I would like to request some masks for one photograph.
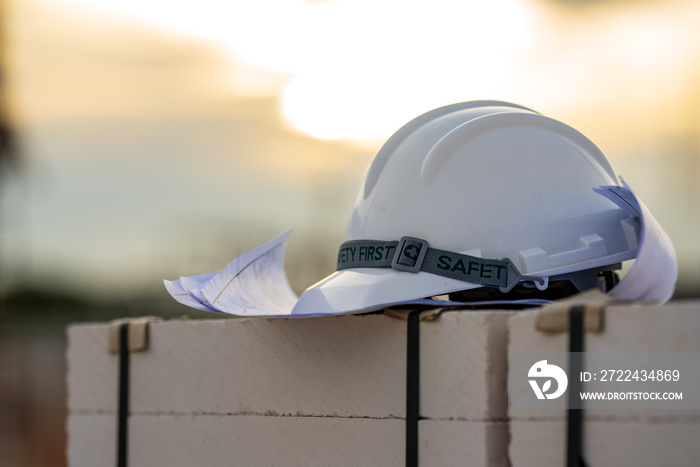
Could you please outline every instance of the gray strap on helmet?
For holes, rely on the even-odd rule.
[[[412,237],[404,237],[397,241],[356,240],[343,243],[339,250],[337,265],[337,270],[360,268],[392,268],[396,270],[416,273],[420,271],[490,287],[497,287],[503,292],[509,292],[521,279],[542,282],[542,278],[522,275],[508,257],[501,260],[481,258],[454,252],[429,247],[427,241]]]

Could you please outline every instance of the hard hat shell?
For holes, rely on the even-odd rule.
[[[618,185],[617,177],[604,155],[590,140],[569,126],[521,106],[500,101],[475,101],[445,106],[423,114],[399,129],[381,148],[363,177],[354,201],[346,233],[346,241],[361,240],[394,241],[406,236],[423,239],[432,247],[484,258],[509,259],[522,274],[542,278],[545,287],[549,277],[566,275],[618,263],[636,257],[640,225],[614,203],[593,190],[602,186]],[[379,308],[389,303],[440,295],[482,286],[476,284],[423,272],[414,273],[386,268],[358,268],[339,271],[306,290],[296,307],[341,310]]]

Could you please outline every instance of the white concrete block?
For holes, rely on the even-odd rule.
[[[661,306],[629,305],[608,307],[605,312],[603,333],[585,333],[585,352],[608,352],[612,354],[626,352],[662,352],[670,354],[676,352],[679,364],[687,361],[689,352],[700,352],[700,301],[675,302]],[[509,355],[511,359],[516,358],[518,353],[533,352],[555,355],[569,351],[569,333],[546,333],[535,330],[536,309],[520,313],[509,320]],[[677,418],[696,419],[700,414],[700,410],[661,410],[657,409],[628,411],[614,408],[609,410],[595,410],[597,416],[611,418],[635,418],[639,420],[652,420],[656,417],[670,415]],[[564,410],[539,410],[535,408],[510,405],[509,414],[511,419],[564,418]],[[522,396],[522,390],[532,397],[530,388],[524,383],[526,376],[522,374],[522,369],[510,363],[508,379],[509,394],[512,401]],[[629,385],[625,390],[633,390],[633,386]]]
[[[661,306],[635,305],[618,305],[608,307],[605,312],[604,323],[604,331],[600,333],[586,333],[586,350],[604,351],[685,352],[700,352],[700,341],[697,337],[700,332],[700,301],[678,301]],[[510,351],[568,351],[568,333],[544,333],[535,331],[535,318],[537,310],[520,312],[509,320],[510,338]]]
[[[583,445],[583,456],[588,466],[595,467],[683,467],[700,465],[700,422],[692,423],[673,421],[663,423],[633,422],[587,419],[584,424]],[[510,424],[511,434],[511,443],[509,449],[511,467],[560,467],[566,464],[566,426],[564,421],[540,420],[512,420]]]
[[[360,418],[200,415],[137,415],[130,418],[129,449],[129,467],[169,466],[176,467],[227,465],[259,467],[270,466],[402,466],[405,461],[404,421],[400,420],[383,420]],[[506,451],[507,423],[424,420],[420,422],[419,465],[426,467],[474,466],[507,467]],[[70,415],[68,426],[71,437],[68,459],[70,467],[112,467],[115,463],[115,420],[112,415]]]
[[[462,421],[422,420],[419,424],[419,466],[472,466],[509,467],[507,448],[509,439],[509,427],[507,421],[472,422]]]
[[[695,409],[663,410],[642,407],[633,409],[608,408],[584,411],[583,436],[585,458],[589,466],[677,466],[700,465],[700,411]],[[690,352],[700,352],[700,301],[671,303],[661,306],[611,306],[605,312],[603,333],[585,333],[585,350],[591,352],[629,353],[656,352],[676,355],[680,359],[687,359]],[[555,410],[511,405],[509,409],[511,438],[509,450],[510,460],[513,466],[565,466],[566,432],[566,412],[562,409]],[[530,352],[554,355],[568,352],[569,340],[567,332],[555,334],[538,332],[535,328],[536,310],[521,313],[509,320],[509,357],[511,361],[508,379],[510,404],[522,397],[522,391],[530,391],[529,396],[533,396],[530,388],[522,384],[527,375],[516,369],[513,362],[521,353]],[[627,386],[625,390],[635,390],[635,386]]]
[[[148,350],[131,355],[131,408],[134,413],[230,414],[402,418],[405,410],[406,322],[381,315],[368,315],[287,320],[253,319],[157,322],[150,325],[150,344]],[[438,320],[421,322],[421,416],[431,419],[470,420],[503,419],[506,415],[506,358],[507,322],[510,312],[444,312]],[[85,413],[111,413],[116,410],[117,390],[117,356],[107,354],[107,324],[89,324],[69,327],[68,365],[69,411]]]

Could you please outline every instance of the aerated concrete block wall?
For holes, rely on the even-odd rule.
[[[405,454],[406,321],[382,315],[296,319],[246,319],[152,322],[148,350],[131,354],[131,414],[129,420],[129,466],[247,465],[251,466],[404,465]],[[445,312],[437,320],[421,322],[421,394],[419,432],[419,465],[507,466],[508,425],[507,420],[506,348],[508,311],[487,312]],[[69,462],[72,467],[115,465],[118,357],[107,352],[108,324],[83,324],[68,328]]]
[[[241,465],[246,466],[405,466],[406,321],[382,315],[373,315],[296,319],[240,319],[193,321],[164,321],[151,324],[148,350],[131,354],[131,410],[129,420],[129,466]],[[521,394],[524,375],[515,373],[513,356],[523,352],[565,353],[568,349],[568,333],[545,333],[535,330],[536,310],[518,312],[498,311],[446,311],[434,320],[421,322],[419,466],[565,466],[567,414],[565,410],[544,412],[511,404]],[[107,353],[108,324],[80,324],[68,329],[68,460],[71,467],[115,466],[118,356]],[[612,410],[585,411],[583,426],[583,454],[588,466],[700,466],[700,410]],[[700,352],[700,301],[653,306],[611,306],[605,311],[604,328],[601,333],[586,333],[586,350],[602,352]]]

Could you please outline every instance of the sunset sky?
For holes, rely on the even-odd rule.
[[[236,256],[292,226],[287,269],[297,292],[331,271],[356,186],[375,152],[396,129],[417,115],[438,106],[466,100],[495,99],[516,102],[573,126],[598,144],[621,176],[636,190],[675,241],[684,287],[700,291],[700,112],[700,3],[693,1],[576,1],[532,0],[452,1],[421,2],[328,0],[324,1],[272,0],[169,2],[162,0],[9,0],[6,28],[9,96],[25,159],[23,173],[3,181],[0,187],[0,229],[5,287],[24,282],[48,284],[94,294],[122,294],[161,289],[161,279],[214,271]]]

